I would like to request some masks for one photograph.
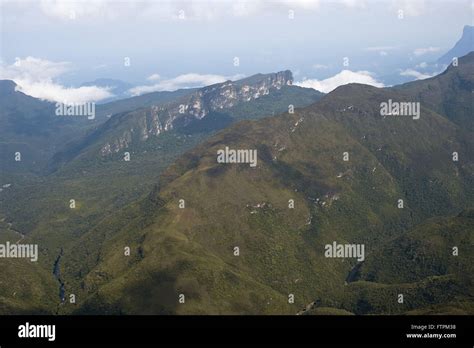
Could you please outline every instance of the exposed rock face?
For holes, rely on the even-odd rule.
[[[117,152],[124,148],[127,148],[131,142],[132,136],[131,132],[127,131],[122,136],[118,138],[113,142],[109,142],[104,145],[101,149],[100,153],[102,154],[100,155],[107,155],[112,153]]]
[[[213,110],[217,110],[231,107],[240,102],[244,102],[259,98],[260,97],[269,94],[271,89],[279,89],[283,86],[292,84],[292,75],[290,71],[284,71],[273,74],[263,75],[256,75],[246,79],[234,82],[228,81],[221,84],[205,87],[200,92],[200,97],[204,101],[203,105],[207,106],[208,109]]]
[[[134,118],[134,122],[121,132],[119,136],[103,145],[100,151],[101,155],[105,156],[130,146],[133,141],[145,141],[151,136],[156,136],[173,128],[185,126],[195,119],[201,120],[213,111],[218,111],[230,108],[241,102],[247,102],[269,94],[271,90],[280,89],[284,86],[292,84],[293,80],[291,71],[287,70],[276,73],[266,74],[259,74],[237,81],[229,81],[204,87],[189,95],[172,102],[129,113]]]

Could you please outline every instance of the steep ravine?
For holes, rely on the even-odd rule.
[[[59,284],[59,296],[61,303],[59,304],[63,304],[65,301],[65,286],[63,281],[62,280],[60,270],[60,264],[61,258],[63,255],[63,250],[61,247],[61,250],[59,254],[54,263],[53,272],[53,274],[57,280]]]

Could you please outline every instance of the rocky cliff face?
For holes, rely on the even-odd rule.
[[[271,90],[280,89],[284,86],[293,84],[292,72],[287,70],[276,73],[266,74],[259,74],[237,81],[229,81],[204,87],[189,95],[169,103],[155,106],[125,115],[124,120],[128,117],[134,118],[134,123],[126,122],[127,126],[101,147],[100,154],[105,156],[128,147],[135,140],[142,141],[146,140],[151,136],[157,136],[162,133],[177,127],[184,127],[194,120],[200,120],[207,116],[210,112],[223,110],[234,106],[239,103],[253,100],[269,94]]]

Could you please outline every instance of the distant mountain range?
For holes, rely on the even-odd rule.
[[[192,92],[192,90],[179,90],[172,92],[157,92],[97,105],[95,117],[91,119],[84,117],[60,117],[55,114],[56,108],[55,103],[41,100],[27,95],[16,90],[16,84],[9,80],[0,80],[0,100],[3,107],[0,111],[0,135],[2,139],[0,155],[5,166],[4,169],[22,171],[28,170],[41,171],[50,160],[52,156],[69,142],[79,139],[96,127],[106,121],[114,114],[130,111],[142,107],[159,104]],[[11,161],[11,154],[18,151],[22,152],[24,156],[20,165]]]
[[[450,64],[453,58],[457,57],[458,58],[464,56],[470,52],[474,51],[474,26],[466,25],[463,30],[462,36],[450,50],[438,59],[438,63],[445,64]]]
[[[138,141],[145,141],[151,136],[155,136],[175,128],[188,126],[197,120],[201,120],[213,113],[233,107],[240,103],[254,100],[269,94],[271,90],[278,90],[285,86],[292,85],[292,76],[290,71],[280,72],[280,73],[264,75],[257,75],[235,82],[230,81],[201,88],[187,95],[160,106],[155,106],[136,112],[135,116],[137,125],[131,128],[129,123],[132,115],[124,115],[127,124],[126,129],[120,131],[120,127],[113,127],[121,133],[118,137],[104,144],[100,152],[105,155],[118,151],[129,146],[135,137]]]
[[[474,50],[473,31],[474,26],[466,25],[463,29],[461,36],[454,46],[437,59],[435,53],[433,53],[428,57],[422,56],[424,60],[423,62],[411,63],[407,65],[399,66],[399,70],[379,77],[386,85],[394,85],[401,84],[439,74],[446,66],[452,63],[453,58],[457,57],[458,58],[466,55]]]
[[[68,161],[82,153],[90,151],[92,157],[100,156],[105,157],[126,149],[133,152],[138,147],[153,143],[158,140],[158,136],[170,131],[187,134],[197,134],[214,132],[227,126],[231,123],[241,119],[267,115],[287,109],[292,102],[295,107],[307,105],[317,100],[323,94],[313,90],[292,86],[292,75],[290,71],[271,74],[260,74],[234,82],[230,81],[196,89],[173,92],[172,98],[161,103],[143,107],[132,111],[118,114],[105,123],[80,141],[55,156],[53,167],[58,167],[63,161]],[[248,104],[255,102],[262,105],[258,111],[254,110],[248,114],[244,114]],[[274,105],[269,104],[274,101]]]

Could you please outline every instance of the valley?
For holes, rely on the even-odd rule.
[[[436,258],[443,264],[438,272],[421,263],[424,274],[416,278],[404,278],[399,269],[381,269],[393,278],[380,278],[365,270],[375,260],[386,259],[388,255],[376,257],[379,250],[431,217],[456,215],[473,198],[471,138],[443,115],[422,107],[423,116],[418,120],[403,118],[384,119],[378,112],[382,100],[401,99],[398,90],[386,90],[360,85],[348,85],[337,89],[314,105],[295,112],[257,121],[244,121],[226,129],[181,157],[162,174],[156,187],[148,196],[98,224],[94,229],[83,234],[65,259],[65,277],[72,291],[86,299],[74,313],[86,313],[99,307],[101,312],[135,314],[140,313],[217,314],[230,313],[295,314],[308,303],[315,302],[319,307],[359,314],[387,314],[436,311],[468,312],[473,290],[468,274],[458,273],[462,268],[446,268],[450,258],[449,249]],[[345,281],[355,263],[324,257],[324,246],[334,241],[365,244],[367,258],[346,286]],[[240,149],[257,148],[259,161],[255,169],[243,164],[218,164],[215,151],[225,146]],[[453,236],[458,242],[470,235],[472,221],[468,212],[452,220],[445,231],[465,231]],[[469,239],[463,242],[464,252],[456,259],[469,266],[472,245]],[[412,248],[400,244],[397,260],[404,260]],[[186,305],[170,307],[180,293],[186,294]],[[452,151],[466,154],[464,162],[452,162]],[[124,258],[122,250],[125,245],[131,246],[133,258]],[[463,69],[470,71],[471,55],[461,60]],[[396,203],[401,197],[407,203],[402,210]],[[429,251],[437,236],[427,237]],[[294,294],[295,304],[287,303],[288,294]],[[288,209],[289,199],[294,199],[296,209]],[[159,297],[149,295],[151,290],[163,292]],[[180,209],[177,202],[183,198],[186,209]],[[397,302],[399,293],[405,296],[406,302]],[[128,287],[130,277],[139,287]],[[237,245],[240,251],[238,257],[232,252]],[[293,130],[296,121],[305,126]],[[87,275],[78,283],[77,274]],[[344,151],[350,154],[348,161],[344,161]],[[420,88],[432,81],[420,81]],[[255,210],[246,209],[247,205],[257,206]],[[351,111],[340,111],[342,106]],[[338,178],[338,173],[348,174]]]
[[[8,216],[8,223],[23,231],[27,236],[27,240],[37,242],[43,250],[40,260],[41,266],[46,270],[52,269],[54,264],[54,278],[52,272],[48,277],[52,281],[61,273],[57,255],[79,238],[87,229],[96,224],[108,215],[113,214],[150,191],[156,183],[162,171],[178,156],[216,132],[214,121],[211,127],[204,125],[191,125],[185,129],[167,132],[159,137],[135,144],[132,149],[126,149],[131,153],[130,162],[124,162],[121,154],[102,159],[99,149],[93,151],[60,167],[47,165],[43,171],[47,175],[23,175],[3,173],[2,178],[12,182],[12,191],[4,191],[0,198],[3,210]],[[277,113],[285,110],[290,102],[303,105],[309,104],[320,96],[318,92],[302,89],[295,100],[292,96],[301,89],[297,87],[284,87],[284,90],[277,90],[255,101],[261,110],[255,113],[253,117],[262,117],[270,113]],[[248,116],[244,111],[247,106],[237,105],[229,109],[229,114],[237,118]],[[77,203],[72,210],[69,205],[71,198]],[[100,108],[111,109],[106,103]],[[59,279],[61,290],[65,285]],[[280,102],[272,103],[277,97]],[[91,137],[85,134],[86,141]],[[104,126],[108,127],[106,120]]]
[[[472,281],[474,177],[471,92],[473,83],[474,57],[472,52],[439,76],[389,88],[380,88],[359,84],[346,84],[325,95],[313,90],[291,86],[291,72],[262,75],[178,93],[134,110],[125,110],[108,117],[98,111],[94,126],[78,120],[56,125],[62,140],[42,146],[43,135],[32,133],[37,149],[47,154],[39,163],[26,155],[24,163],[10,164],[15,142],[5,142],[2,158],[7,161],[1,183],[12,184],[1,192],[1,237],[7,239],[16,231],[15,240],[39,245],[39,261],[33,267],[8,258],[0,282],[11,284],[1,290],[0,307],[1,313],[100,314],[372,314],[473,313],[474,289]],[[396,117],[390,113],[380,113],[384,103],[413,100],[419,103],[419,117]],[[40,106],[38,117],[47,117],[50,105]],[[13,130],[6,127],[4,139],[14,139]],[[334,246],[335,254],[328,258],[326,245]],[[346,253],[338,254],[337,246],[349,246]],[[102,110],[120,107],[104,104]],[[29,294],[18,299],[19,291]],[[455,93],[444,90],[447,84]]]

